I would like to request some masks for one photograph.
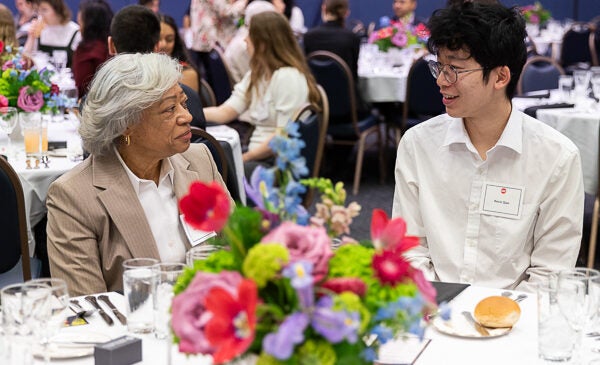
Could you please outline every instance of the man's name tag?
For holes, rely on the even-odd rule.
[[[184,215],[180,215],[180,220],[184,229],[186,235],[192,247],[194,247],[212,237],[216,236],[216,232],[212,231],[208,232],[195,229],[190,226],[185,222]]]
[[[524,194],[524,187],[513,186],[499,183],[488,182],[484,184],[480,205],[480,210],[482,214],[502,217],[512,219],[520,219],[522,210]]]

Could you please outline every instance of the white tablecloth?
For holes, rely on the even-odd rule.
[[[433,328],[429,328],[424,335],[432,340],[416,362],[417,365],[452,364],[525,364],[538,363],[537,340],[537,303],[535,294],[528,294],[528,297],[519,304],[522,311],[520,320],[509,333],[503,336],[494,338],[468,339],[442,334]],[[487,296],[500,294],[503,290],[470,286],[450,303],[455,316],[464,310],[472,311],[476,303]],[[135,335],[143,340],[143,359],[142,364],[166,364],[167,352],[166,342],[157,340],[151,335]],[[115,326],[109,327],[105,324],[98,314],[94,314],[88,325],[62,329],[64,332],[81,333],[92,332],[108,334],[112,339],[126,334],[126,328],[115,319]],[[195,364],[199,365],[210,364],[210,360],[206,357],[194,357],[188,358],[177,352],[177,348],[173,345],[171,352],[174,365],[187,364]],[[78,359],[53,361],[52,364],[87,365],[93,365],[94,361],[92,356]],[[113,301],[120,309],[124,309],[124,297],[115,293],[109,293]],[[34,364],[43,364],[39,359]]]
[[[579,149],[582,163],[585,192],[592,195],[596,195],[598,184],[598,163],[599,141],[600,117],[600,112],[584,112],[571,108],[569,109],[539,109],[537,112],[537,119],[551,126],[572,140]]]

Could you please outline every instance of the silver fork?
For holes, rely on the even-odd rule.
[[[88,317],[94,314],[97,310],[98,309],[90,309],[88,310],[84,309],[76,299],[72,299],[71,301],[70,299],[70,309],[74,312],[75,312],[76,316],[81,317]]]

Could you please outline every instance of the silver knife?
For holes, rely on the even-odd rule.
[[[102,295],[98,296],[98,299],[101,300],[107,304],[113,312],[114,314],[122,324],[122,325],[126,325],[127,324],[126,317],[116,308],[107,295]]]
[[[461,312],[467,320],[472,324],[477,331],[479,333],[483,336],[488,336],[490,335],[487,329],[479,323],[474,319],[470,312],[466,311]]]
[[[111,326],[115,323],[114,322],[110,316],[105,312],[99,304],[94,296],[86,296],[85,299],[93,305],[98,311],[101,316],[108,325]]]

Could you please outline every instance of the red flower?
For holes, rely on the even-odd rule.
[[[0,39],[0,54],[3,53],[4,49],[4,44]]]
[[[361,297],[365,296],[366,290],[366,285],[361,279],[357,278],[345,278],[335,278],[329,279],[321,285],[324,288],[332,291],[339,294],[346,291],[352,292]]]
[[[401,282],[408,274],[411,267],[409,263],[401,256],[401,254],[393,250],[384,250],[377,253],[373,256],[372,266],[375,272],[375,275],[382,284],[386,284],[395,285]]]
[[[230,205],[229,196],[217,182],[214,181],[209,184],[198,182],[191,184],[189,194],[183,197],[180,201],[180,208],[185,217],[185,219],[193,228],[204,231],[220,231],[226,223],[230,212]]]
[[[406,232],[406,222],[401,218],[389,219],[384,211],[380,209],[374,209],[371,224],[371,233],[373,244],[377,249],[388,248],[393,249],[396,253],[400,254],[418,245],[419,241],[418,237],[410,236],[405,236]]]
[[[426,279],[422,271],[418,269],[412,268],[410,275],[413,281],[416,285],[419,291],[423,297],[426,301],[432,303],[436,304],[436,294],[437,294],[436,290],[431,283],[431,282]]]
[[[253,281],[244,279],[238,287],[238,293],[236,299],[227,291],[221,288],[217,287],[211,290],[206,298],[205,305],[208,311],[212,312],[212,317],[206,326],[205,333],[208,340],[216,349],[213,358],[214,363],[219,364],[226,362],[236,357],[246,351],[254,339],[256,323],[256,318],[255,311],[257,303],[257,289],[256,285]]]
[[[58,95],[60,91],[59,86],[55,84],[51,84],[51,88],[50,91],[51,95]]]

